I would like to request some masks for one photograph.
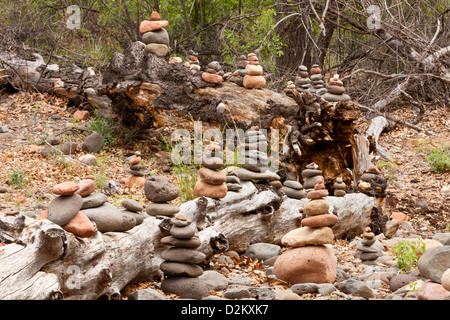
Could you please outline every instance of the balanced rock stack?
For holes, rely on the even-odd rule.
[[[147,45],[144,50],[147,53],[153,54],[159,57],[163,57],[167,55],[169,51],[169,37],[168,32],[164,28],[168,26],[169,22],[166,20],[162,20],[158,12],[153,11],[151,15],[150,20],[145,20],[141,22],[140,27],[140,32],[142,35],[142,42]]]
[[[134,156],[128,158],[128,162],[130,166],[126,171],[130,174],[135,177],[142,177],[150,173],[149,171],[144,169],[141,162],[142,158],[141,157],[141,153],[137,150],[134,155]]]
[[[250,170],[254,172],[264,172],[268,170],[269,159],[266,151],[267,149],[267,138],[263,131],[259,130],[259,127],[253,127],[245,132],[244,143],[243,160],[242,167],[246,169]]]
[[[311,87],[311,79],[309,78],[309,74],[307,70],[307,67],[303,65],[300,65],[298,69],[299,69],[298,75],[295,79],[295,87],[297,91],[304,92],[308,92]]]
[[[207,82],[219,85],[223,83],[223,77],[222,77],[224,73],[219,62],[215,61],[209,63],[206,69],[202,74],[202,79]]]
[[[243,87],[250,89],[254,89],[252,88],[259,89],[264,88],[266,84],[266,79],[262,76],[263,72],[263,68],[259,64],[258,58],[255,53],[249,53],[248,56],[248,63],[245,69],[246,73],[243,80]]]
[[[330,80],[328,85],[327,88],[327,93],[323,95],[324,99],[330,102],[334,102],[345,101],[351,100],[350,96],[349,96],[345,93],[346,91],[345,86],[344,88],[343,83],[340,79],[339,81],[339,76],[340,75],[336,74]]]
[[[312,190],[318,182],[319,180],[324,181],[321,170],[318,169],[318,165],[317,165],[313,162],[308,165],[306,165],[306,168],[301,173],[303,180],[303,188],[308,192]]]
[[[185,66],[189,68],[190,72],[194,74],[201,70],[201,68],[198,57],[198,53],[194,52],[193,50],[189,50],[188,52],[188,56],[187,61],[185,64]]]
[[[199,169],[199,178],[194,187],[194,194],[199,197],[208,197],[217,199],[224,198],[228,191],[226,182],[227,178],[226,170],[220,170],[224,165],[222,147],[215,143],[210,143],[205,147],[207,148],[206,152],[202,155],[202,166],[204,167]]]
[[[387,187],[387,181],[384,177],[379,169],[374,165],[370,165],[366,170],[361,177],[361,181],[358,183],[358,187],[360,188],[362,192],[367,194],[371,196],[381,196],[381,197],[385,196],[385,191]]]
[[[233,172],[241,181],[257,180],[280,181],[280,176],[274,172],[270,171],[268,166],[269,160],[267,153],[267,138],[263,131],[257,126],[254,126],[245,132],[243,149],[242,153],[243,159],[240,161],[242,168],[234,169]]]
[[[206,284],[198,277],[203,274],[203,270],[198,264],[202,263],[206,255],[196,250],[201,244],[199,238],[195,236],[196,230],[190,226],[191,221],[182,214],[179,213],[171,219],[172,225],[170,231],[170,236],[163,237],[160,243],[172,246],[162,252],[161,257],[164,261],[160,264],[160,268],[165,276],[161,283],[161,288],[164,292],[177,294],[183,298],[198,299],[208,295],[209,290]]]
[[[338,197],[342,197],[346,195],[346,185],[341,177],[337,177],[339,178],[336,178],[336,181],[333,186],[334,188],[334,196]]]
[[[297,199],[301,199],[306,198],[307,194],[300,182],[293,180],[287,180],[283,183],[283,187],[281,189],[286,195],[289,198]]]
[[[175,199],[179,196],[179,189],[167,178],[163,176],[151,176],[146,179],[144,186],[144,191],[146,198],[152,203],[147,203],[146,208],[146,213],[151,216],[172,216],[176,214],[180,211],[179,207],[169,202]]]
[[[374,246],[376,240],[375,235],[372,231],[370,227],[367,227],[362,235],[363,239],[358,243],[357,247],[357,251],[355,257],[359,258],[363,261],[374,261],[383,254],[382,250]]]
[[[319,95],[324,95],[327,91],[325,87],[324,77],[323,77],[321,68],[316,64],[315,64],[311,67],[310,72],[311,87],[309,90],[310,92],[314,92]]]
[[[231,78],[230,81],[232,81],[238,85],[242,87],[243,87],[243,79],[247,73],[246,72],[246,67],[249,63],[246,56],[245,55],[241,55],[239,58],[238,65],[237,64],[238,69],[234,72],[233,73]]]
[[[95,234],[96,230],[95,226],[91,221],[81,210],[83,206],[83,197],[89,196],[89,194],[95,190],[95,183],[92,179],[81,180],[79,184],[74,182],[64,182],[56,185],[52,188],[52,192],[58,196],[52,200],[49,205],[47,210],[44,211],[38,219],[47,219],[60,226],[65,230],[74,234],[80,237],[90,237]]]
[[[333,283],[336,278],[336,270],[337,260],[333,252],[332,248],[328,246],[334,240],[334,234],[330,226],[336,223],[338,217],[332,214],[328,214],[330,205],[324,197],[329,194],[321,180],[319,180],[313,191],[308,193],[307,198],[311,200],[305,206],[303,212],[306,217],[301,220],[302,227],[292,230],[282,237],[281,243],[289,248],[275,261],[273,270],[276,277],[282,280],[292,283]]]

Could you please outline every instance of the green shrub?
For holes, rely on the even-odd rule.
[[[25,177],[25,174],[22,169],[18,168],[17,168],[10,174],[9,174],[7,178],[9,183],[17,188],[21,188],[27,185],[27,181]]]
[[[98,113],[96,115],[96,120],[91,123],[90,129],[97,132],[101,135],[105,145],[113,147],[117,145],[118,137],[116,134],[117,122],[113,119],[104,117]]]
[[[450,147],[446,147],[438,148],[434,148],[430,150],[430,153],[425,157],[426,161],[429,163],[432,172],[441,173],[450,172]]]
[[[408,271],[412,269],[412,268],[416,268],[418,260],[425,250],[425,244],[421,238],[419,238],[415,241],[411,241],[405,240],[396,245],[392,247],[392,253],[396,256],[397,260],[397,264],[399,268],[403,271]]]

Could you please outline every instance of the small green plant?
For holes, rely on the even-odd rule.
[[[117,126],[117,122],[113,119],[104,117],[100,114],[96,112],[96,120],[91,123],[90,129],[97,132],[101,135],[103,140],[105,144],[112,147],[116,146],[118,140],[118,136],[115,133]]]
[[[193,164],[184,164],[182,163],[178,165],[174,165],[172,172],[173,175],[177,176],[179,183],[179,188],[180,198],[182,202],[186,202],[194,199],[197,197],[194,193],[194,188],[196,183],[198,179],[198,172],[196,168]]]
[[[22,169],[18,168],[16,168],[12,173],[8,175],[8,181],[9,183],[17,188],[22,188],[27,185],[27,181],[25,177],[25,174]]]
[[[429,164],[432,172],[441,173],[450,172],[450,146],[445,146],[441,148],[435,148],[431,149],[429,154],[425,157],[426,160]]]
[[[387,161],[379,160],[378,162],[377,160],[376,166],[381,170],[386,172],[389,179],[392,180],[396,179],[396,175],[398,171],[398,166],[395,162],[391,161]]]
[[[417,238],[417,240],[409,241],[405,240],[396,245],[392,247],[392,253],[396,256],[397,260],[397,264],[399,268],[403,271],[408,271],[412,269],[412,268],[416,268],[418,260],[425,250],[425,244],[421,238]]]
[[[97,160],[99,170],[95,177],[95,179],[94,181],[97,187],[101,189],[103,189],[106,185],[107,180],[108,182],[108,178],[106,173],[107,163],[108,160],[106,156],[102,156],[104,157],[100,157],[98,161]]]

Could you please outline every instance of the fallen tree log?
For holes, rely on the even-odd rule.
[[[12,242],[15,233],[9,232],[9,243],[0,247],[0,299],[50,299],[120,299],[122,289],[129,284],[161,277],[159,266],[162,261],[161,252],[168,247],[160,243],[160,239],[168,234],[171,224],[167,217],[148,217],[139,225],[125,232],[97,232],[92,238],[79,238],[46,219],[40,220],[22,216],[14,221],[19,224],[24,223],[17,228],[22,230],[16,239]],[[309,201],[290,199],[266,185],[255,185],[251,182],[242,182],[243,189],[239,192],[229,192],[224,199],[198,198],[180,205],[180,211],[192,221],[192,226],[198,229],[197,235],[203,244],[197,249],[209,256],[227,250],[245,251],[249,244],[257,242],[280,243],[282,236],[289,231],[298,227],[301,220],[299,210]],[[351,238],[362,233],[365,227],[375,221],[373,213],[377,205],[377,199],[361,193],[349,194],[344,197],[326,197],[331,205],[331,211],[339,217],[338,223],[333,227],[337,238]],[[12,222],[6,217],[0,217],[0,221],[8,220],[9,226]],[[204,224],[205,216],[208,221]]]

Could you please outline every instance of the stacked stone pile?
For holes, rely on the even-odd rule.
[[[383,251],[375,245],[376,240],[375,235],[372,231],[370,227],[367,227],[362,235],[363,239],[358,243],[357,247],[357,251],[354,257],[360,258],[364,262],[368,262],[376,260],[379,257],[383,255]]]
[[[310,82],[311,87],[308,91],[313,92],[319,95],[323,95],[328,91],[325,87],[324,77],[323,77],[321,68],[316,64],[315,64],[311,67],[310,72],[310,76],[309,76],[311,83]]]
[[[166,20],[161,20],[161,17],[157,11],[153,11],[151,15],[150,20],[145,20],[141,22],[140,27],[140,32],[142,35],[142,42],[147,45],[144,50],[148,54],[153,54],[159,57],[164,57],[168,54],[169,50],[169,36],[167,30],[165,29],[170,23]]]
[[[207,150],[202,156],[202,166],[204,167],[199,169],[199,178],[194,187],[194,194],[199,197],[203,196],[217,199],[224,198],[228,191],[226,182],[227,178],[226,170],[220,170],[224,167],[222,147],[216,143],[211,142],[206,146]]]
[[[346,195],[346,185],[341,177],[337,177],[339,178],[336,178],[336,181],[333,186],[334,188],[334,196],[341,197]]]
[[[287,197],[295,199],[302,199],[306,197],[307,195],[305,190],[303,190],[303,187],[300,182],[293,180],[287,180],[283,183],[283,187],[281,189],[286,195]]]
[[[193,50],[189,50],[187,60],[185,64],[186,67],[189,68],[190,72],[194,74],[201,70],[200,62],[199,61],[198,57],[198,53],[194,52]]]
[[[161,283],[161,289],[167,293],[174,293],[184,298],[199,299],[208,295],[209,290],[205,283],[197,277],[203,275],[203,270],[199,265],[205,259],[205,255],[195,249],[201,245],[199,238],[195,236],[196,230],[190,226],[191,221],[179,212],[171,221],[173,225],[170,230],[170,235],[161,239],[161,243],[171,246],[162,253],[161,258],[165,261],[160,264],[161,270],[165,276]]]
[[[263,72],[263,68],[259,64],[258,58],[253,52],[248,55],[248,63],[245,69],[246,73],[243,80],[243,85],[245,88],[252,89],[254,88],[259,89],[264,88],[266,84],[266,79],[262,76]]]
[[[44,212],[38,219],[47,219],[60,226],[65,230],[71,232],[80,237],[89,237],[95,234],[96,229],[100,232],[118,232],[130,230],[139,223],[134,215],[123,212],[108,202],[108,198],[104,193],[92,194],[95,189],[95,182],[91,179],[83,179],[79,183],[71,182],[64,182],[54,186],[51,191],[58,196],[51,201],[46,212]]]
[[[148,175],[150,172],[143,167],[141,161],[142,161],[141,154],[139,151],[135,151],[135,156],[130,157],[128,163],[131,166],[125,171],[135,177],[142,177]]]
[[[304,92],[308,92],[311,87],[311,79],[309,78],[309,74],[306,66],[302,65],[300,65],[298,69],[299,71],[294,83],[297,90],[297,91]]]
[[[151,216],[172,216],[176,214],[180,211],[179,207],[174,204],[170,203],[170,201],[175,200],[179,195],[179,189],[167,178],[163,176],[151,176],[146,179],[144,186],[144,192],[147,199],[152,202],[146,204],[146,213]]]
[[[223,83],[223,77],[222,77],[224,73],[219,62],[215,61],[209,63],[206,69],[202,74],[202,79],[207,82],[219,85]]]
[[[305,168],[301,173],[303,180],[303,188],[308,192],[312,190],[318,182],[319,180],[324,181],[321,170],[318,169],[318,165],[317,165],[313,162],[309,164],[305,166]]]
[[[340,75],[336,74],[330,80],[330,81],[327,87],[327,93],[323,95],[323,98],[328,101],[331,102],[346,101],[351,100],[350,96],[347,96],[345,86],[344,88],[343,83],[340,79],[339,81],[339,76]]]
[[[302,227],[292,230],[282,237],[281,243],[289,248],[283,254],[279,256],[275,262],[273,270],[276,277],[290,283],[333,283],[336,278],[336,268],[337,260],[330,245],[334,238],[333,230],[329,227],[337,222],[337,216],[328,213],[330,205],[324,197],[329,194],[321,180],[319,180],[313,191],[308,193],[307,198],[311,200],[305,206],[303,212],[306,217],[301,220]]]

